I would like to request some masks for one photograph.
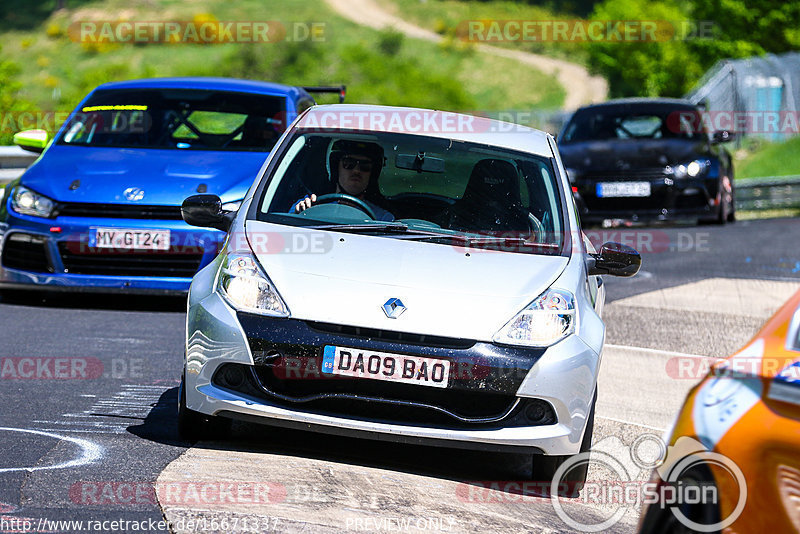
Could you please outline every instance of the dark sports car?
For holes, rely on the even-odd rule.
[[[733,167],[730,155],[720,144],[732,139],[728,131],[709,132],[704,128],[703,111],[689,101],[674,99],[622,99],[581,108],[574,113],[558,137],[560,151],[582,219],[586,222],[599,223],[606,220],[659,221],[680,219],[707,220],[723,224],[734,219]]]

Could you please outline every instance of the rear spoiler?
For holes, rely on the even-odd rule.
[[[308,86],[302,87],[306,92],[311,93],[338,93],[339,97],[339,103],[344,102],[346,93],[346,85],[341,85],[339,86]]]

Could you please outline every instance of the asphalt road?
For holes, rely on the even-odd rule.
[[[181,299],[149,300],[112,297],[61,296],[54,299],[3,297],[0,306],[0,396],[4,408],[0,412],[0,447],[3,452],[0,468],[0,531],[14,531],[13,518],[34,518],[33,531],[77,531],[75,527],[40,524],[40,520],[97,520],[162,521],[162,513],[154,498],[140,497],[119,507],[119,497],[103,498],[104,482],[127,482],[143,487],[151,486],[165,466],[183,452],[188,445],[177,440],[174,415],[181,361],[185,303]],[[71,467],[56,468],[68,462]],[[77,444],[67,439],[83,440]]]
[[[78,531],[77,525],[51,525],[41,520],[96,521],[143,521],[147,531],[163,518],[156,491],[176,531],[214,530],[211,523],[188,523],[192,520],[217,520],[217,531],[398,531],[411,520],[411,531],[574,531],[555,514],[549,500],[520,496],[507,488],[492,494],[475,493],[476,481],[520,480],[522,458],[344,439],[237,424],[232,442],[189,445],[176,439],[174,410],[181,364],[185,302],[175,299],[82,296],[22,297],[13,294],[0,296],[0,448],[0,531],[23,530],[22,519],[29,519],[31,531]],[[659,434],[668,424],[693,379],[677,380],[664,370],[667,361],[677,355],[724,356],[746,342],[764,320],[800,283],[799,221],[780,219],[714,226],[592,231],[591,239],[626,241],[643,249],[643,273],[630,280],[607,278],[607,347],[604,355],[594,443],[606,446],[614,440],[627,444],[645,434]],[[182,494],[196,480],[237,483],[267,482],[273,497],[261,506],[223,506]],[[573,515],[589,521],[606,513],[601,508],[575,504]],[[630,533],[635,525],[635,510],[611,530]]]

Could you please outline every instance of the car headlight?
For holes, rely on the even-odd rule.
[[[254,257],[248,254],[228,253],[221,266],[216,286],[219,293],[237,310],[266,315],[282,317],[289,317],[289,312],[288,308],[275,288],[273,283],[259,267]]]
[[[687,164],[681,164],[675,167],[673,171],[675,178],[696,177],[705,171],[708,165],[708,161],[699,160],[695,160]]]
[[[31,190],[22,186],[17,186],[14,190],[12,195],[11,204],[13,210],[21,214],[47,218],[51,217],[54,207],[54,202],[50,199]]]
[[[565,290],[549,289],[537,298],[510,321],[495,335],[493,341],[501,344],[520,345],[536,347],[548,347],[574,332],[576,319],[575,315],[574,296]]]
[[[229,202],[222,204],[221,209],[225,212],[237,212],[240,207],[243,201],[242,199],[237,201]]]

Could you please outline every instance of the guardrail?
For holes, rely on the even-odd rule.
[[[15,179],[21,175],[27,167],[35,161],[38,155],[24,150],[16,146],[0,146],[0,190],[9,182]],[[0,191],[0,200],[4,193]]]
[[[16,146],[0,146],[0,169],[23,169],[29,166],[38,156],[38,154],[26,151]]]
[[[787,209],[800,208],[800,175],[795,176],[775,177],[765,177],[734,182],[736,210],[753,211],[772,209]]]

